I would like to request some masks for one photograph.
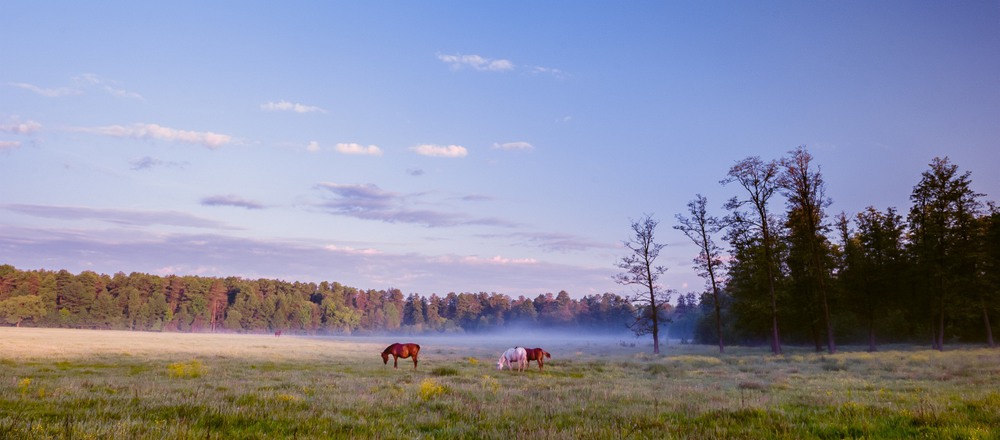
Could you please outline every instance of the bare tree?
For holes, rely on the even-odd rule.
[[[732,198],[725,207],[734,213],[734,221],[753,228],[759,233],[763,250],[763,265],[766,273],[770,298],[771,319],[772,323],[771,334],[772,354],[782,354],[778,321],[777,294],[775,286],[776,269],[774,254],[775,238],[768,207],[769,199],[773,196],[777,188],[777,180],[779,176],[779,164],[775,161],[764,162],[758,155],[741,160],[732,166],[722,184],[737,182],[747,191],[747,199]],[[738,211],[748,204],[754,212],[753,216],[744,215]]]
[[[631,226],[634,235],[628,240],[623,241],[623,245],[632,252],[620,259],[616,266],[625,272],[614,275],[614,279],[619,285],[634,286],[634,293],[627,299],[637,306],[638,314],[630,329],[638,336],[652,333],[654,346],[654,353],[659,354],[659,332],[661,308],[668,303],[671,292],[663,289],[658,280],[668,269],[663,266],[656,266],[655,261],[664,245],[655,243],[654,234],[658,222],[646,213],[643,218],[637,221],[632,221]]]
[[[720,353],[724,353],[724,347],[721,318],[721,304],[719,280],[722,270],[721,250],[712,239],[712,235],[721,231],[724,227],[724,223],[719,219],[707,213],[707,199],[699,193],[695,199],[687,204],[691,218],[679,214],[675,216],[678,222],[673,228],[681,231],[694,242],[699,249],[699,254],[694,260],[699,276],[706,278],[708,286],[712,288],[716,322],[716,328]]]

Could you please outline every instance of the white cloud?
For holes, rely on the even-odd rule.
[[[462,146],[454,145],[443,146],[430,144],[423,144],[411,148],[412,150],[421,155],[435,157],[447,157],[454,158],[467,156],[468,153],[466,148]]]
[[[513,150],[529,150],[534,148],[534,146],[527,142],[511,142],[507,143],[502,144],[496,143],[492,147],[496,149]]]
[[[20,121],[18,117],[14,116],[6,123],[0,123],[0,132],[3,132],[15,134],[23,134],[25,135],[34,133],[40,130],[42,126],[41,124],[31,120],[23,122]]]
[[[21,143],[20,141],[0,141],[0,150],[8,149],[12,149],[20,147]]]
[[[366,249],[358,249],[351,247],[347,246],[341,247],[334,245],[328,245],[323,248],[333,252],[355,255],[377,255],[382,253],[375,249],[368,248]]]
[[[326,110],[319,107],[306,105],[298,103],[294,103],[284,100],[277,102],[269,102],[261,105],[260,108],[266,111],[293,111],[297,113],[304,113],[319,112],[326,113]]]
[[[35,85],[27,83],[10,83],[10,85],[27,90],[46,97],[58,97],[79,95],[83,93],[81,90],[63,87],[57,88],[50,88],[48,89],[39,87]]]
[[[318,142],[316,141],[312,141],[306,146],[307,151],[312,152],[316,152],[320,151],[320,146]]]
[[[375,145],[364,146],[356,143],[338,143],[335,147],[336,151],[343,154],[360,155],[366,155],[381,156],[383,153],[379,147]]]
[[[438,59],[450,65],[452,69],[458,70],[467,67],[480,71],[509,71],[514,70],[515,66],[511,61],[504,59],[493,59],[487,58],[477,55],[442,55],[438,54]]]
[[[174,129],[154,124],[137,123],[130,126],[117,125],[84,129],[82,131],[120,138],[153,139],[199,144],[211,149],[215,149],[232,142],[232,136],[210,132],[200,132]]]
[[[510,258],[497,255],[489,258],[485,258],[473,255],[459,257],[453,256],[442,256],[437,258],[436,261],[443,264],[458,264],[481,265],[533,265],[538,263],[537,259],[529,258]]]

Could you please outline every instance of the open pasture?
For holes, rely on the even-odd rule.
[[[985,439],[1000,437],[1000,350],[958,347],[942,353],[908,347],[890,347],[877,354],[850,350],[832,356],[803,349],[788,349],[783,356],[771,356],[763,349],[731,347],[721,356],[711,347],[669,345],[662,356],[652,356],[644,344],[628,348],[612,340],[518,340],[514,338],[358,337],[328,338],[289,336],[195,334],[0,328],[0,439],[202,438],[618,438],[952,438]],[[533,362],[527,372],[495,371],[498,354],[515,343],[543,347],[552,354],[541,373]],[[380,353],[390,342],[417,342],[421,345],[419,369],[402,360],[398,369],[383,365]]]

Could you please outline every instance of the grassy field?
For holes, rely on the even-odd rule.
[[[0,439],[273,438],[520,438],[545,439],[568,438],[943,438],[1000,439],[1000,350],[958,348],[942,352],[895,346],[873,354],[845,349],[843,354],[827,355],[792,348],[783,356],[770,356],[765,349],[732,348],[723,356],[711,347],[670,345],[661,356],[650,355],[648,346],[625,347],[612,340],[517,341],[464,338],[319,338],[286,336],[181,334],[14,328],[0,328]],[[527,373],[497,372],[494,363],[502,350],[515,343],[543,346],[554,355],[542,373],[534,366]],[[378,354],[389,343],[399,340],[422,344],[421,363],[415,372],[409,360],[400,360],[399,370],[384,366]]]

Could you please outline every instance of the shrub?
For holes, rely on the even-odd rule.
[[[167,366],[168,376],[172,378],[193,378],[200,377],[204,372],[204,367],[200,360],[193,360],[188,362],[180,362],[172,363]]]
[[[424,379],[421,384],[419,390],[419,396],[424,401],[428,401],[440,395],[444,394],[446,390],[444,386],[431,379]]]

